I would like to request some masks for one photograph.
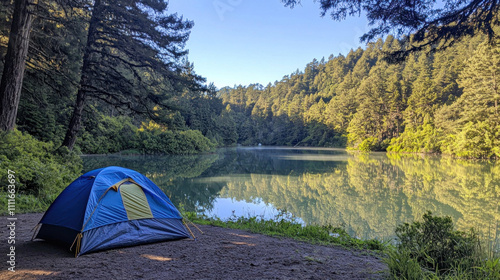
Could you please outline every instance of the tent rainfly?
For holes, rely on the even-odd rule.
[[[46,211],[39,224],[40,228],[34,239],[39,239],[66,244],[72,249],[75,248],[75,256],[91,252],[115,248],[190,237],[184,223],[180,213],[165,194],[150,180],[145,176],[135,171],[120,167],[112,166],[91,171],[81,176],[66,187]]]

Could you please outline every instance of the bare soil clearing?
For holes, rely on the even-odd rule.
[[[387,268],[380,259],[363,251],[349,250],[339,247],[315,245],[286,238],[278,238],[237,230],[208,226],[199,226],[204,235],[193,229],[198,238],[194,241],[189,239],[123,248],[88,254],[75,258],[68,248],[59,247],[43,241],[30,241],[33,229],[42,217],[40,213],[16,215],[16,241],[15,245],[16,261],[15,273],[8,271],[7,256],[9,252],[7,217],[1,217],[5,224],[0,230],[3,240],[0,247],[0,253],[4,256],[3,267],[0,272],[0,279],[143,279],[303,279],[383,279]]]

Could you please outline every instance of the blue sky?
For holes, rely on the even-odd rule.
[[[282,78],[298,69],[303,70],[305,66],[315,58],[319,60],[324,56],[326,60],[330,55],[347,54],[351,48],[364,47],[359,41],[360,36],[368,30],[367,22],[364,17],[353,17],[341,22],[331,20],[328,16],[320,17],[319,4],[311,0],[303,0],[301,5],[292,9],[284,7],[280,0],[169,0],[169,12],[175,12],[195,22],[186,47],[189,51],[189,60],[194,63],[196,73],[207,78],[207,83],[213,82],[218,88],[229,86],[259,83],[266,85]]]

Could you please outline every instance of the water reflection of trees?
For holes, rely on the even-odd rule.
[[[286,209],[308,223],[322,224],[345,225],[349,231],[363,238],[388,237],[392,235],[397,224],[418,219],[429,209],[438,215],[450,215],[461,230],[473,227],[477,229],[483,234],[498,239],[500,215],[499,206],[500,182],[500,168],[498,164],[482,162],[459,161],[454,159],[437,157],[400,156],[376,154],[374,155],[353,155],[342,163],[314,162],[308,164],[330,165],[330,170],[321,173],[309,172],[306,168],[298,171],[288,167],[288,174],[281,172],[276,175],[255,171],[252,175],[233,178],[221,191],[221,196],[250,201],[258,197],[278,208]]]
[[[407,179],[403,189],[417,197],[442,203],[449,209],[444,208],[438,209],[453,217],[458,226],[463,229],[473,227],[479,230],[485,236],[500,238],[500,167],[499,163],[455,160],[451,158],[431,157],[424,157],[417,160],[406,157],[391,156],[390,160],[392,164],[399,167],[405,171]],[[412,205],[414,213],[420,216],[425,211],[424,206]],[[412,183],[416,181],[421,182],[422,189],[414,188]]]
[[[428,156],[371,154],[367,155],[320,151],[253,149],[232,149],[221,150],[216,154],[185,156],[151,157],[84,157],[84,167],[88,170],[110,165],[118,165],[136,170],[146,175],[161,187],[176,204],[183,203],[187,210],[212,209],[215,198],[221,196],[251,202],[257,198],[278,208],[287,210],[307,223],[341,225],[362,238],[387,238],[393,235],[396,224],[418,220],[428,209],[438,215],[450,215],[461,230],[473,227],[494,240],[500,237],[499,223],[500,219],[499,199],[500,189],[500,165],[496,163],[461,161],[450,158]]]

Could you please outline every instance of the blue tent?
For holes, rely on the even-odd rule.
[[[91,171],[81,176],[69,185],[56,199],[48,209],[40,221],[41,227],[35,238],[67,244],[76,249],[75,256],[95,251],[161,241],[178,239],[190,237],[179,212],[173,205],[170,200],[153,182],[143,175],[135,171],[125,168],[112,166]]]

